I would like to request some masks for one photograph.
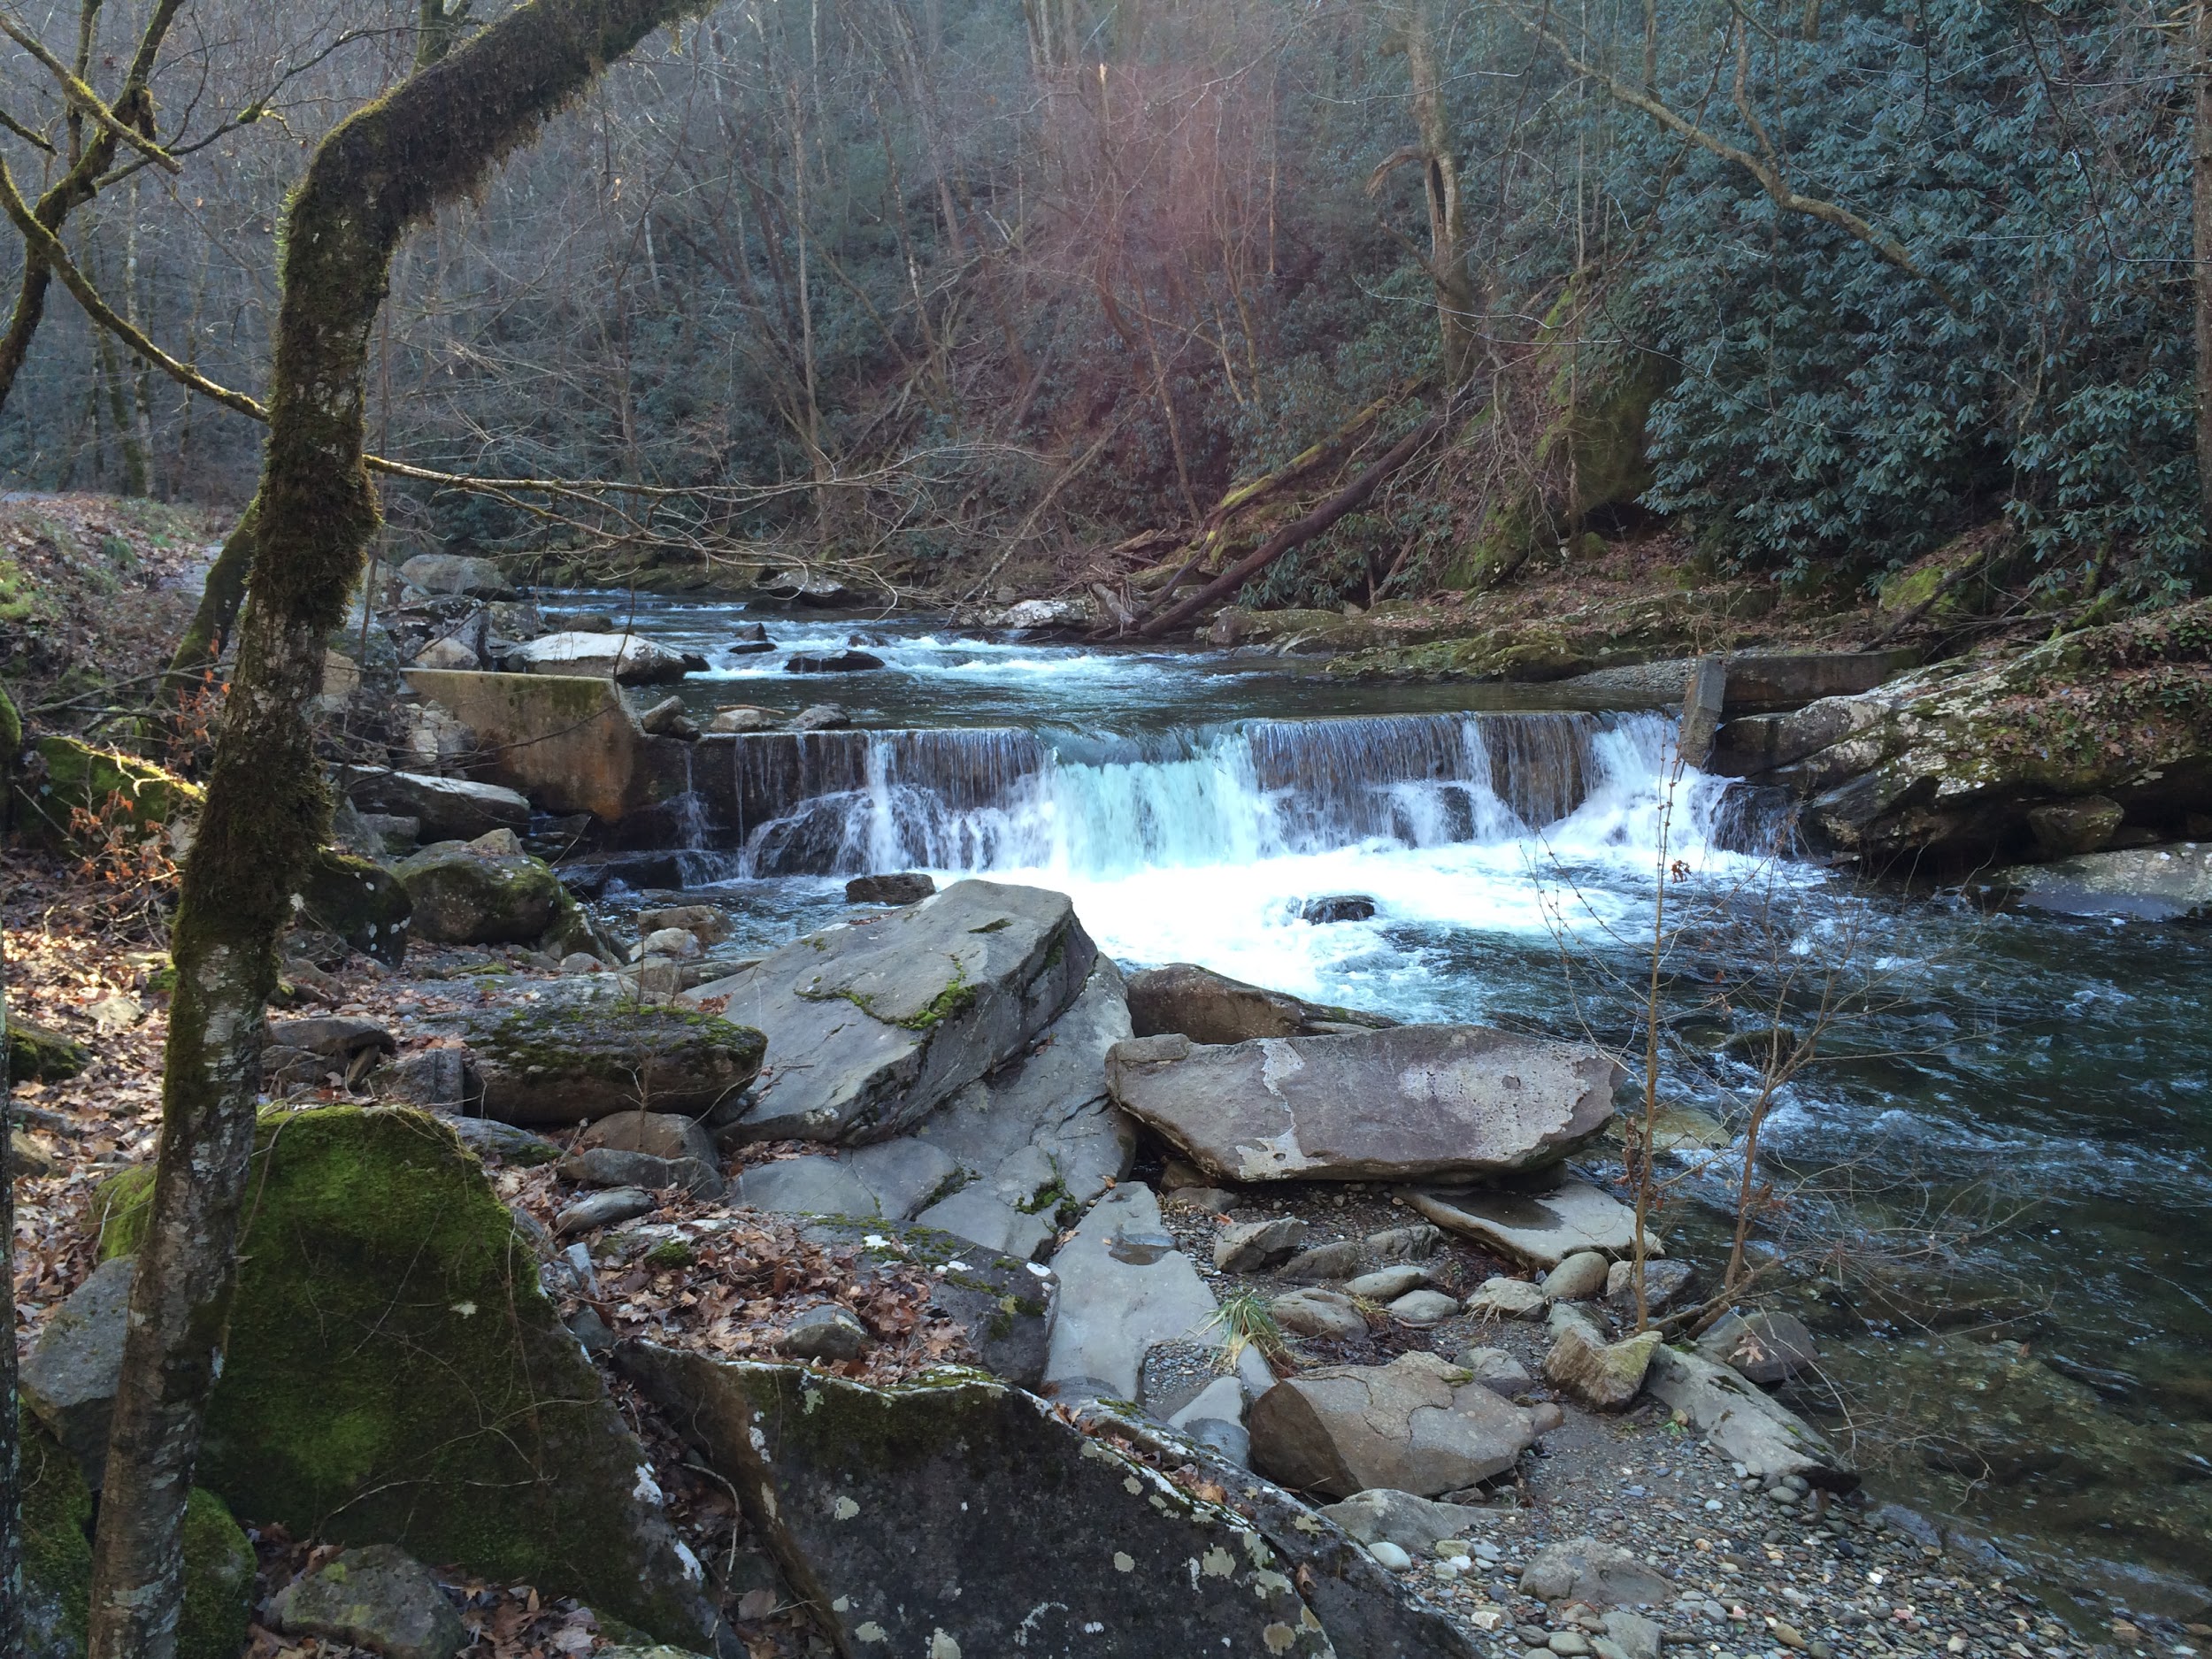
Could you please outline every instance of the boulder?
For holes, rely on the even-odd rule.
[[[1601,1329],[1586,1316],[1558,1321],[1556,1317],[1563,1309],[1555,1310],[1555,1340],[1543,1362],[1544,1378],[1590,1410],[1608,1412],[1624,1409],[1640,1392],[1661,1334],[1649,1330],[1617,1342],[1607,1342]]]
[[[803,1311],[787,1323],[777,1340],[778,1349],[801,1360],[814,1359],[840,1363],[857,1358],[871,1343],[870,1333],[856,1316],[840,1305],[827,1302]]]
[[[1301,1217],[1285,1217],[1233,1225],[1223,1230],[1215,1241],[1214,1258],[1216,1267],[1224,1272],[1254,1273],[1281,1263],[1304,1244],[1308,1225]]]
[[[864,1292],[873,1277],[918,1265],[930,1269],[929,1309],[961,1327],[978,1365],[1015,1386],[1035,1390],[1044,1377],[1060,1282],[1051,1269],[980,1248],[969,1241],[918,1225],[826,1220],[807,1225],[802,1236],[810,1243],[852,1251],[854,1283]]]
[[[528,827],[531,808],[528,800],[516,790],[495,784],[403,772],[359,773],[349,786],[349,795],[359,808],[419,819],[423,833],[441,841],[470,841],[502,827],[520,833]]]
[[[707,666],[703,661],[633,634],[563,632],[546,635],[512,649],[503,661],[508,672],[611,680],[624,686],[677,682],[694,668]]]
[[[390,1031],[377,1022],[352,1016],[317,1016],[270,1021],[270,1042],[340,1061],[347,1061],[369,1049],[390,1054],[397,1046]]]
[[[18,1467],[23,1569],[22,1592],[27,1659],[83,1659],[92,1569],[94,1494],[76,1463],[39,1425],[22,1419]],[[188,1497],[181,1534],[182,1604],[173,1647],[178,1659],[237,1659],[246,1644],[256,1567],[254,1550],[224,1502],[211,1491],[195,1487]]]
[[[618,1363],[741,1496],[749,1522],[846,1652],[952,1655],[1098,1650],[1102,1631],[1119,1650],[1177,1655],[1216,1652],[1323,1655],[1332,1650],[1317,1617],[1297,1597],[1266,1543],[1240,1515],[1202,1499],[1064,1421],[1044,1402],[972,1372],[882,1390],[795,1368],[728,1363],[634,1342],[620,1349]]]
[[[542,673],[475,673],[410,669],[404,678],[419,695],[466,725],[476,735],[470,747],[480,749],[481,766],[497,782],[525,794],[549,812],[587,813],[611,824],[682,787],[681,772],[664,782],[649,758],[654,743],[642,730],[626,697],[605,679]]]
[[[1276,1297],[1270,1304],[1270,1312],[1283,1330],[1298,1334],[1340,1341],[1362,1340],[1369,1333],[1366,1320],[1350,1297],[1337,1292],[1321,1289],[1303,1289]]]
[[[711,1163],[690,1158],[671,1159],[634,1150],[595,1148],[574,1152],[561,1159],[558,1173],[565,1179],[579,1185],[599,1188],[637,1187],[654,1193],[677,1187],[708,1202],[718,1202],[725,1195],[726,1181]]]
[[[65,1033],[10,1010],[5,1022],[7,1076],[16,1083],[65,1080],[80,1074],[90,1062],[91,1051]]]
[[[845,708],[833,703],[824,703],[808,706],[785,723],[784,730],[797,733],[847,729],[854,725],[853,718]]]
[[[1363,1273],[1345,1282],[1343,1287],[1345,1294],[1357,1299],[1380,1303],[1390,1302],[1425,1285],[1429,1278],[1426,1270],[1416,1264],[1402,1263]]]
[[[1504,1348],[1478,1347],[1466,1349],[1459,1355],[1456,1363],[1472,1373],[1478,1380],[1507,1399],[1515,1399],[1527,1393],[1535,1381],[1517,1356]]]
[[[1696,1342],[1696,1351],[1704,1358],[1727,1366],[1753,1383],[1770,1386],[1778,1386],[1816,1364],[1817,1350],[1812,1333],[1801,1319],[1785,1312],[1730,1310],[1715,1322]]]
[[[1686,1290],[1696,1271],[1693,1264],[1686,1261],[1658,1259],[1644,1263],[1644,1294],[1647,1312],[1656,1313],[1673,1304]],[[1605,1301],[1609,1308],[1632,1316],[1636,1308],[1635,1264],[1632,1259],[1612,1262],[1606,1275]]]
[[[1385,1018],[1307,1002],[1291,995],[1240,982],[1190,964],[1173,964],[1139,973],[1129,980],[1128,999],[1133,1036],[1140,1038],[1175,1033],[1201,1044],[1233,1044],[1262,1038],[1323,1034],[1351,1029],[1381,1029],[1397,1023]]]
[[[1371,919],[1377,914],[1377,903],[1371,897],[1361,895],[1330,895],[1304,901],[1300,909],[1300,918],[1311,925],[1328,925]]]
[[[1466,1536],[1471,1529],[1493,1519],[1494,1512],[1473,1507],[1437,1502],[1391,1488],[1374,1488],[1353,1495],[1318,1510],[1364,1545],[1386,1540],[1418,1559],[1431,1555],[1439,1540]]]
[[[44,847],[80,854],[89,850],[74,816],[80,810],[96,816],[106,832],[134,844],[150,844],[165,852],[180,844],[167,833],[167,827],[196,816],[203,796],[199,787],[155,764],[120,751],[100,749],[75,738],[52,734],[34,739],[25,757],[7,756],[14,794],[10,821],[19,834]]]
[[[467,1010],[429,1026],[462,1041],[481,1091],[480,1114],[515,1125],[567,1125],[649,1108],[654,1115],[700,1116],[743,1090],[760,1069],[764,1046],[761,1033],[704,1011],[572,992],[565,980],[560,994],[542,993],[541,1000]]]
[[[1443,1234],[1440,1229],[1427,1223],[1416,1224],[1384,1230],[1367,1236],[1364,1242],[1372,1257],[1379,1263],[1413,1262],[1425,1260],[1433,1256],[1443,1241]]]
[[[645,934],[631,953],[633,961],[651,957],[665,960],[680,960],[700,956],[703,953],[698,936],[683,927],[664,927]]]
[[[481,557],[449,554],[419,554],[407,560],[398,568],[401,580],[426,593],[490,600],[512,599],[517,591],[492,561]]]
[[[2212,918],[2212,842],[2189,842],[2091,853],[2046,864],[2006,868],[1978,880],[1978,887],[2038,910],[2067,915],[2123,916],[2152,922]]]
[[[1096,625],[1096,617],[1090,601],[1079,595],[1056,598],[1031,598],[987,612],[980,621],[983,627],[1022,632],[1087,630]]]
[[[388,1659],[450,1659],[472,1639],[431,1571],[403,1551],[389,1545],[373,1544],[344,1549],[309,1569],[270,1598],[265,1614],[269,1626],[280,1633],[306,1638],[323,1638],[368,1648]]]
[[[1108,1087],[1117,1104],[1159,1132],[1206,1172],[1229,1180],[1460,1179],[1494,1175],[1551,1163],[1604,1128],[1619,1067],[1596,1048],[1552,1043],[1474,1025],[1424,1025],[1340,1035],[1263,1039],[1231,1045],[1199,1045],[1177,1033],[1118,1044],[1106,1061]]]
[[[1280,1276],[1296,1283],[1343,1283],[1367,1273],[1372,1266],[1375,1254],[1363,1240],[1335,1240],[1304,1249],[1281,1265]]]
[[[1054,1258],[1061,1289],[1045,1377],[1047,1387],[1086,1386],[1115,1399],[1137,1400],[1146,1356],[1161,1343],[1183,1342],[1218,1350],[1226,1340],[1214,1297],[1194,1266],[1162,1226],[1156,1199],[1148,1186],[1133,1182],[1116,1187],[1093,1208]],[[1256,1351],[1247,1348],[1237,1364],[1252,1392],[1271,1385],[1272,1375]]]
[[[765,1033],[770,1066],[736,1132],[744,1138],[864,1141],[887,1138],[918,1123],[951,1095],[1018,1055],[1071,1005],[1090,974],[1097,953],[1064,895],[970,879],[921,904],[804,937],[735,975],[699,987],[686,999],[695,1005],[730,1011]]]
[[[847,881],[844,892],[848,902],[857,904],[879,904],[899,906],[918,903],[933,895],[937,889],[933,879],[925,872],[863,875]]]
[[[1460,1312],[1460,1303],[1456,1298],[1441,1292],[1425,1288],[1410,1291],[1390,1301],[1386,1310],[1398,1323],[1417,1327],[1424,1327],[1435,1325],[1455,1317]]]
[[[769,731],[781,726],[786,718],[780,711],[757,705],[731,705],[718,708],[709,718],[705,729],[710,734],[735,734]],[[745,647],[749,649],[768,649],[772,647]]]
[[[658,1206],[652,1194],[642,1187],[627,1187],[595,1191],[565,1206],[555,1217],[553,1231],[557,1237],[566,1238],[648,1216]]]
[[[1100,956],[1075,1000],[1025,1052],[958,1091],[917,1129],[915,1137],[949,1156],[985,1190],[1016,1210],[1049,1217],[1087,1204],[1127,1174],[1136,1148],[1134,1126],[1107,1098],[1103,1066],[1106,1051],[1130,1034],[1121,974],[1110,958]]]
[[[1523,1594],[1550,1602],[1578,1602],[1595,1609],[1627,1606],[1664,1605],[1675,1600],[1675,1590],[1659,1571],[1617,1546],[1586,1536],[1551,1545],[1540,1551],[1520,1575],[1519,1586]]]
[[[2110,841],[2124,821],[2124,810],[2117,803],[2101,795],[2093,795],[2029,809],[2024,817],[2039,856],[2054,860],[2099,851]]]
[[[641,729],[649,735],[671,737],[682,741],[694,741],[701,735],[701,727],[690,718],[681,696],[671,695],[655,703],[638,716]]]
[[[296,925],[334,936],[347,946],[391,967],[403,966],[411,926],[413,903],[404,886],[392,872],[369,859],[326,848],[317,849],[301,877],[294,895]]]
[[[539,1285],[536,1255],[479,1163],[441,1120],[419,1110],[337,1106],[263,1115],[222,1371],[208,1408],[197,1475],[255,1519],[342,1547],[381,1542],[501,1583],[531,1583],[545,1596],[571,1595],[666,1640],[710,1647],[718,1622],[696,1565],[680,1546],[649,1485],[637,1479],[645,1454]],[[144,1230],[150,1168],[111,1185],[104,1248],[127,1254]]]
[[[1765,1479],[1797,1475],[1814,1486],[1847,1491],[1858,1483],[1856,1469],[1824,1435],[1725,1365],[1699,1355],[1661,1345],[1652,1354],[1645,1386],[1655,1397],[1681,1415],[1724,1457],[1744,1465],[1748,1474]]]
[[[113,1402],[120,1371],[134,1264],[129,1257],[117,1257],[100,1264],[50,1317],[21,1365],[18,1381],[21,1402],[70,1455],[92,1488],[101,1486]]]
[[[733,930],[728,914],[710,904],[687,904],[642,909],[635,918],[635,927],[641,937],[671,929],[680,929],[691,934],[701,947],[710,947],[729,938]]]
[[[1594,1251],[1580,1251],[1565,1258],[1548,1273],[1540,1286],[1547,1299],[1554,1302],[1587,1300],[1600,1295],[1606,1288],[1610,1266],[1605,1256]]]
[[[1202,1479],[1218,1484],[1274,1549],[1323,1623],[1338,1659],[1477,1659],[1477,1649],[1463,1629],[1378,1564],[1365,1548],[1326,1516],[1195,1438],[1184,1436],[1124,1406],[1094,1400],[1074,1409],[1086,1432],[1128,1444],[1161,1468],[1194,1467]]]
[[[403,1055],[374,1069],[365,1080],[369,1092],[386,1103],[419,1105],[459,1115],[472,1105],[480,1107],[481,1086],[465,1050],[452,1048],[434,1048]]]
[[[1345,1497],[1371,1487],[1389,1487],[1424,1496],[1469,1487],[1508,1471],[1540,1432],[1532,1413],[1508,1403],[1467,1372],[1431,1354],[1415,1350],[1384,1365],[1320,1367],[1279,1381],[1254,1404],[1248,1421],[1255,1467],[1286,1486]]]
[[[575,1140],[579,1151],[602,1148],[644,1153],[664,1159],[693,1159],[710,1164],[717,1160],[711,1139],[695,1120],[680,1113],[630,1110],[596,1118]]]
[[[795,674],[842,673],[878,670],[886,666],[884,659],[864,650],[849,649],[836,652],[794,654],[784,663],[784,672]]]
[[[442,943],[521,943],[538,940],[554,921],[561,886],[549,865],[529,856],[480,850],[472,842],[445,841],[431,846],[399,863],[394,872],[412,905],[411,926],[414,936]]]
[[[442,636],[432,638],[411,657],[411,665],[426,669],[469,672],[480,671],[484,664],[473,648],[458,638]]]
[[[1917,853],[1967,862],[2033,841],[2031,810],[2098,799],[2117,805],[2130,822],[2177,824],[2189,813],[2212,810],[2212,708],[2204,691],[2207,661],[2212,661],[2212,599],[2195,602],[2058,636],[2010,659],[1970,667],[1947,663],[1907,676],[1860,696],[1825,698],[1732,746],[1744,752],[1743,766],[1790,788],[1805,801],[1801,823],[1816,847],[1880,862]]]
[[[1616,1256],[1632,1255],[1635,1239],[1635,1212],[1590,1184],[1571,1179],[1548,1191],[1471,1189],[1416,1191],[1406,1194],[1409,1206],[1433,1222],[1532,1267],[1549,1271],[1570,1256],[1586,1250]],[[1664,1254],[1660,1240],[1646,1230],[1647,1256]]]

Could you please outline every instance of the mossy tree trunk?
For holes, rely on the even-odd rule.
[[[243,603],[253,553],[257,500],[248,504],[206,575],[200,600],[173,651],[164,684],[169,702],[181,704],[199,684],[203,672],[220,659]]]
[[[17,1353],[13,1327],[12,1281],[13,1200],[12,1134],[4,981],[5,937],[0,930],[0,1253],[4,1253],[5,1273],[0,1279],[8,1288],[6,1332],[0,1334],[0,1659],[13,1659],[24,1651],[24,1585],[21,1513],[20,1451],[18,1436]],[[13,757],[12,746],[0,762],[0,796],[8,789],[8,771]],[[0,689],[0,726],[12,720],[14,711],[4,689]]]
[[[494,164],[646,35],[685,11],[684,0],[531,0],[342,124],[319,145],[289,209],[249,599],[198,835],[188,861],[172,947],[177,978],[165,1060],[163,1124],[150,1224],[137,1264],[96,1545],[88,1659],[172,1659],[180,1615],[181,1521],[235,1279],[234,1245],[253,1136],[266,999],[274,987],[277,943],[295,878],[326,829],[330,806],[312,749],[309,709],[320,687],[326,634],[339,623],[380,518],[363,457],[367,349],[396,247],[409,227],[476,186]]]

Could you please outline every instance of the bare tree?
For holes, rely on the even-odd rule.
[[[532,0],[343,123],[319,146],[288,215],[250,598],[198,835],[188,861],[171,952],[178,972],[165,1071],[163,1124],[149,1229],[138,1259],[94,1556],[88,1659],[170,1659],[175,1649],[181,1592],[181,1522],[235,1276],[235,1238],[253,1137],[266,1006],[292,879],[327,830],[329,802],[312,747],[310,706],[321,687],[325,635],[340,619],[380,518],[364,457],[368,346],[396,249],[409,228],[468,189],[649,31],[680,13],[683,0]]]

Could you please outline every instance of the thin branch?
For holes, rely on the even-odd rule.
[[[158,145],[115,114],[91,88],[53,55],[37,37],[4,12],[0,12],[0,32],[27,51],[53,74],[67,100],[119,141],[143,153],[157,165],[173,174],[181,174],[182,165]]]

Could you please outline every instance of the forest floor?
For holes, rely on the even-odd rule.
[[[2098,1626],[2062,1597],[2045,1601],[1976,1541],[1947,1533],[1912,1512],[1854,1497],[1824,1505],[1777,1502],[1648,1403],[1622,1417],[1595,1416],[1563,1401],[1567,1419],[1481,1504],[1466,1566],[1417,1560],[1408,1587],[1456,1621],[1486,1655],[1589,1652],[1574,1609],[1522,1595],[1518,1571],[1546,1544],[1588,1536],[1624,1546],[1673,1574],[1682,1597],[1653,1617],[1666,1643],[1713,1659],[1967,1654],[2057,1659],[2091,1653],[2188,1655],[2201,1647],[2202,1629],[2119,1615]],[[17,1086],[26,1141],[44,1169],[19,1183],[14,1292],[17,1339],[26,1342],[94,1263],[87,1210],[98,1184],[152,1154],[158,1114],[158,1071],[166,1020],[158,912],[139,895],[100,888],[54,857],[11,854],[2,862],[9,1007],[82,1043],[91,1060],[74,1079]],[[404,1042],[421,1019],[538,974],[519,951],[455,947],[412,953],[407,971],[390,973],[358,958],[333,975],[299,976],[300,1010],[360,1014],[386,1023]],[[478,1637],[468,1659],[577,1659],[605,1644],[587,1611],[522,1586],[492,1585],[442,1574]],[[618,1332],[699,1341],[709,1322],[691,1310],[729,1303],[709,1254],[684,1271],[626,1275],[610,1286]],[[726,1555],[740,1533],[726,1501],[685,1469],[682,1448],[640,1415],[673,1516],[702,1557]],[[1357,1356],[1373,1362],[1417,1346],[1453,1356],[1470,1343],[1507,1348],[1537,1377],[1548,1337],[1540,1323],[1474,1325],[1465,1316],[1426,1330],[1380,1327]],[[1381,1189],[1268,1196],[1312,1217],[1316,1238],[1356,1237],[1408,1219]],[[759,1585],[741,1630],[757,1656],[826,1653],[802,1612]],[[941,1333],[919,1325],[872,1363],[868,1380],[885,1381],[957,1356]],[[256,1532],[265,1595],[316,1559],[317,1543],[271,1527]],[[570,1195],[550,1169],[494,1168],[503,1197],[542,1218]],[[756,1348],[792,1310],[775,1297],[718,1321],[718,1351]],[[1211,1240],[1220,1217],[1169,1197],[1168,1224],[1212,1279]],[[1454,1239],[1434,1265],[1440,1279],[1464,1287],[1509,1267]],[[336,1659],[353,1651],[335,1643],[295,1645],[257,1624],[252,1659]],[[1340,1363],[1348,1354],[1294,1340],[1284,1364]],[[695,1218],[696,1203],[670,1193],[664,1220]],[[1539,1381],[1531,1398],[1555,1397]]]

